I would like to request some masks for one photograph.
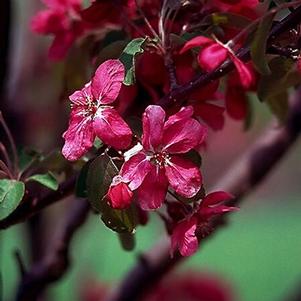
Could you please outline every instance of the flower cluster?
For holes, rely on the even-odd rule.
[[[199,167],[186,157],[189,152],[200,147],[205,141],[207,134],[207,128],[194,118],[194,111],[192,106],[182,107],[177,113],[167,116],[163,108],[157,105],[150,105],[146,108],[142,118],[142,127],[143,133],[136,143],[132,146],[132,131],[112,105],[118,96],[125,76],[124,65],[118,60],[108,60],[101,64],[97,69],[91,81],[84,86],[82,90],[76,91],[70,97],[72,110],[71,110],[69,126],[63,137],[65,141],[62,152],[67,159],[72,161],[80,158],[91,148],[96,137],[100,138],[103,143],[117,150],[127,150],[122,153],[124,162],[118,175],[113,178],[107,193],[107,199],[111,207],[115,209],[127,209],[133,201],[141,210],[152,210],[160,208],[165,201],[168,191],[186,199],[196,197],[202,186],[202,176]],[[198,246],[197,229],[214,215],[235,210],[236,208],[228,207],[219,204],[231,197],[223,191],[207,195],[190,215],[177,223],[173,230],[171,238],[172,244],[172,252],[178,248],[182,256],[188,256],[195,252]]]
[[[206,195],[201,170],[201,150],[205,149],[208,127],[214,130],[222,130],[226,114],[235,119],[246,119],[249,112],[247,93],[257,88],[258,66],[243,61],[238,49],[247,42],[248,25],[245,32],[239,32],[231,22],[235,15],[235,22],[250,22],[262,14],[256,0],[173,1],[175,2],[142,0],[137,8],[137,2],[132,0],[112,1],[93,1],[84,8],[80,0],[43,0],[48,9],[37,14],[32,21],[32,29],[41,34],[51,34],[55,37],[48,54],[54,59],[63,59],[74,43],[89,36],[88,44],[96,43],[89,50],[89,60],[93,66],[101,61],[90,81],[70,96],[71,106],[69,125],[63,136],[65,141],[62,152],[66,159],[75,161],[88,154],[87,158],[97,158],[93,162],[102,163],[103,177],[99,184],[102,191],[91,200],[104,221],[111,229],[131,232],[137,224],[146,224],[149,210],[156,210],[164,222],[171,239],[171,254],[178,252],[183,256],[189,256],[197,250],[200,242],[214,224],[214,216],[238,210],[225,204],[233,197],[226,192],[218,191]],[[125,39],[99,52],[117,32]],[[205,85],[196,85],[195,76],[214,79]],[[225,66],[231,71],[225,76],[216,76]],[[95,138],[100,139],[104,146],[96,151]],[[139,127],[127,122],[131,118],[139,119]],[[183,99],[173,99],[174,90],[183,95]],[[91,167],[87,162],[88,176]],[[114,35],[106,35],[114,29]],[[193,38],[186,37],[192,32]],[[126,114],[129,119],[122,119]]]

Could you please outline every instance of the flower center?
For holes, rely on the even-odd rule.
[[[151,159],[151,160],[153,163],[161,168],[163,168],[166,164],[167,163],[166,161],[170,160],[170,155],[167,153],[163,151],[161,152],[154,153]]]
[[[89,98],[87,98],[87,102],[85,106],[85,116],[90,116],[95,114],[98,108],[98,104],[97,102],[92,100]]]

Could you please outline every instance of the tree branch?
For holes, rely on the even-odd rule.
[[[230,172],[225,175],[213,190],[224,190],[229,192],[236,196],[235,200],[231,201],[232,205],[237,205],[245,194],[253,191],[257,184],[261,182],[269,172],[280,160],[301,133],[301,88],[293,96],[291,100],[290,114],[286,123],[282,128],[271,126],[245,155],[236,163],[230,168]],[[171,259],[169,252],[170,247],[169,242],[164,239],[158,246],[140,257],[138,262],[119,285],[111,297],[107,301],[132,301],[139,300],[143,293],[153,286],[174,267],[184,259],[178,253]],[[211,227],[215,230],[226,222],[225,215],[212,221]],[[216,232],[212,231],[207,237]]]
[[[213,81],[218,79],[224,76],[236,68],[231,60],[227,60],[222,66],[211,72],[201,74],[192,81],[184,85],[174,89],[160,100],[159,104],[164,107],[168,107],[176,102],[181,103],[185,100],[185,96],[186,96],[191,92],[198,88],[206,85]],[[282,20],[272,27],[268,40],[268,45],[270,45],[277,36],[286,31],[293,28],[301,22],[301,5],[299,7]],[[250,60],[250,52],[249,47],[243,47],[235,54],[238,58],[245,62]]]
[[[16,301],[35,301],[48,285],[56,281],[62,277],[68,268],[70,264],[69,252],[71,240],[76,232],[85,221],[88,215],[90,206],[86,200],[75,199],[76,204],[66,217],[65,225],[61,227],[57,238],[54,243],[51,244],[52,247],[47,255],[41,261],[34,264],[30,270],[24,274],[19,285]]]
[[[43,209],[54,203],[63,199],[72,194],[74,190],[77,175],[74,175],[60,185],[58,190],[49,192],[39,199],[35,198],[25,198],[16,210],[10,215],[6,218],[0,221],[0,230],[5,229],[13,225],[23,222],[39,212]]]

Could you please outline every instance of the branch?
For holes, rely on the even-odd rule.
[[[206,85],[213,81],[218,79],[224,76],[236,68],[231,60],[227,60],[222,66],[211,72],[207,73],[203,73],[197,77],[192,81],[180,87],[174,89],[160,100],[159,104],[164,107],[168,107],[177,101],[180,103],[184,101],[186,96],[191,92],[198,88]],[[268,45],[270,45],[277,36],[286,31],[293,28],[301,22],[301,5],[299,7],[282,20],[272,27],[268,40]],[[236,56],[241,60],[246,62],[250,60],[250,52],[249,47],[243,47],[237,52]]]
[[[76,232],[85,221],[87,218],[90,206],[86,200],[75,199],[74,202],[76,202],[73,209],[66,218],[65,225],[61,227],[55,242],[51,244],[52,247],[47,255],[41,261],[34,264],[30,270],[24,274],[19,285],[16,301],[35,301],[48,285],[56,281],[62,277],[68,268],[70,264],[69,252],[71,240]]]
[[[39,199],[35,198],[25,198],[16,210],[10,215],[4,219],[0,221],[0,230],[5,229],[13,225],[23,222],[39,212],[43,209],[54,203],[63,199],[70,195],[74,190],[75,185],[76,181],[76,175],[73,176],[60,185],[58,190],[49,192]]]
[[[280,160],[296,140],[301,132],[301,88],[293,96],[291,101],[290,112],[287,122],[282,128],[271,126],[245,155],[236,163],[230,168],[230,172],[226,174],[213,190],[221,189],[229,192],[237,197],[231,204],[236,205],[240,202],[242,197],[248,193],[253,191],[257,184],[261,182],[270,171]],[[165,238],[160,245],[140,257],[138,262],[120,284],[108,301],[132,301],[139,300],[143,293],[160,281],[160,279],[185,258],[177,254],[172,258],[170,258],[169,251],[170,248],[169,241]],[[218,218],[212,222],[211,226],[215,230],[225,223],[225,216]],[[216,232],[212,231],[207,237]]]

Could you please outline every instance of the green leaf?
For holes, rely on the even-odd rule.
[[[120,61],[124,64],[126,73],[125,78],[123,83],[126,85],[131,85],[135,83],[135,64],[136,56],[144,52],[143,46],[148,39],[146,38],[136,38],[129,42],[123,51],[120,57]]]
[[[249,23],[252,21],[248,18],[237,14],[226,12],[220,12],[218,13],[214,13],[206,18],[205,19],[208,23],[208,19],[211,18],[211,23],[214,25],[226,25],[231,27],[240,28],[244,28],[249,25]]]
[[[293,62],[292,60],[278,57],[270,61],[269,65],[271,69],[272,73],[270,75],[262,76],[259,82],[258,89],[258,96],[260,100],[266,102],[272,113],[278,118],[280,122],[284,122],[286,120],[288,112],[288,89],[300,84],[301,84],[301,76],[298,71],[292,70]]]
[[[281,57],[276,57],[269,62],[269,66],[272,74],[262,76],[258,84],[258,88],[257,90],[258,96],[261,101],[265,101],[265,100],[273,95],[275,95],[287,90],[290,87],[299,83],[301,78],[299,74],[295,73],[296,72],[291,73],[291,70],[294,64],[292,60]]]
[[[248,131],[250,129],[254,122],[254,110],[252,106],[251,100],[249,95],[247,95],[248,97],[246,98],[247,102],[247,113],[246,118],[245,118],[243,127],[244,131]]]
[[[272,95],[265,100],[265,102],[268,106],[273,114],[277,117],[280,122],[283,123],[286,121],[288,114],[289,108],[288,97],[289,95],[287,91],[284,91],[280,93],[275,95]]]
[[[88,199],[95,211],[101,214],[101,218],[108,228],[116,232],[121,233],[125,233],[127,232],[132,233],[135,229],[137,223],[136,218],[136,213],[134,208],[132,205],[130,208],[122,210],[113,209],[108,203],[106,197],[109,187],[112,181],[113,177],[117,175],[119,171],[115,164],[110,157],[106,154],[102,154],[91,162],[88,169],[87,178],[87,191]]]
[[[134,206],[128,207],[130,208],[119,210],[111,208],[105,199],[101,203],[101,218],[107,227],[114,231],[118,233],[134,233],[137,223],[136,212]]]
[[[33,181],[37,182],[42,185],[52,190],[56,191],[58,188],[58,182],[56,178],[52,172],[48,172],[45,174],[38,174],[31,176],[26,180],[29,181]]]
[[[87,178],[87,191],[88,199],[92,206],[97,212],[101,212],[102,209],[100,205],[104,202],[103,199],[107,192],[114,176],[118,174],[118,170],[116,166],[110,157],[106,154],[102,154],[91,162],[88,169]]]
[[[5,218],[13,212],[17,207],[21,201],[24,195],[25,190],[25,186],[23,182],[18,181],[14,180],[13,180],[4,179],[0,180],[0,220],[1,220]]]
[[[251,55],[254,65],[258,72],[264,75],[270,74],[271,72],[266,57],[266,51],[267,41],[269,33],[275,14],[268,14],[267,16],[263,18],[258,27],[253,40],[251,47]]]

